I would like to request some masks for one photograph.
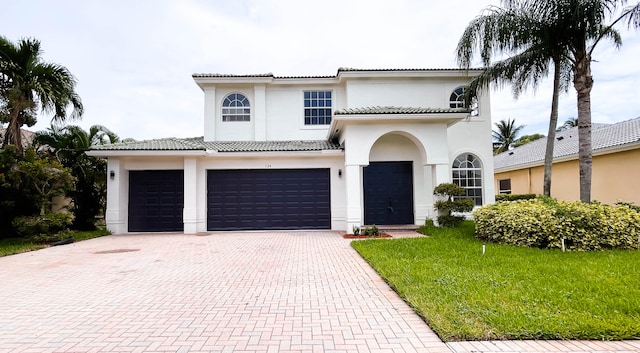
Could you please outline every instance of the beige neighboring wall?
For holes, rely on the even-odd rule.
[[[629,150],[596,155],[593,157],[592,178],[592,199],[608,204],[613,204],[619,201],[631,202],[640,206],[640,189],[638,179],[640,172],[640,149]],[[573,201],[579,200],[579,172],[577,159],[553,163],[551,196],[560,200]],[[543,194],[543,165],[526,168],[494,173],[494,181],[497,193],[499,189],[499,180],[511,178],[511,194]]]

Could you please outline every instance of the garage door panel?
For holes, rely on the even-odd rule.
[[[208,186],[208,230],[245,229],[299,229],[303,228],[324,229],[330,228],[330,194],[328,169],[296,169],[292,170],[217,170],[208,172],[207,182]],[[215,191],[221,189],[226,190],[222,194]]]
[[[182,170],[160,170],[156,171],[129,171],[129,231],[138,232],[183,231],[182,211],[184,206],[183,196],[184,184],[184,174]]]

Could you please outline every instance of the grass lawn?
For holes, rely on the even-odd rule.
[[[353,246],[376,270],[425,320],[443,341],[503,339],[585,339],[612,340],[640,338],[640,251],[568,252],[525,248],[486,243],[486,254],[482,254],[483,243],[474,238],[474,224],[467,221],[458,229],[429,228],[429,237],[387,240],[367,240],[352,242]]]
[[[44,244],[38,244],[24,238],[9,238],[7,239],[0,239],[0,257],[20,253],[41,249],[48,246]],[[81,231],[73,232],[72,235],[75,241],[80,241],[98,237],[110,234],[111,233],[107,230],[103,228],[95,231]]]

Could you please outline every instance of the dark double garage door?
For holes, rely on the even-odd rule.
[[[329,169],[267,169],[265,170],[210,170],[207,174],[207,230],[278,229],[330,229],[330,184]],[[182,219],[184,203],[184,178],[182,170],[163,170],[161,171],[131,171],[129,175],[129,231],[135,232],[182,231],[183,227]]]
[[[275,170],[268,169],[264,170],[209,170],[207,177],[207,230],[266,229],[327,229],[331,228],[330,213],[330,181],[328,169],[286,169]]]

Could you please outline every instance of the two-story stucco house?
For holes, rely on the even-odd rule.
[[[154,231],[178,231],[194,233],[218,230],[270,229],[330,229],[351,231],[354,225],[420,224],[435,216],[433,187],[444,182],[454,182],[464,187],[478,205],[494,202],[493,165],[489,95],[480,96],[472,110],[465,106],[463,90],[477,72],[454,69],[379,70],[338,69],[336,76],[281,77],[270,74],[248,75],[194,74],[193,78],[204,93],[204,136],[191,138],[170,138],[92,147],[91,155],[108,158],[108,192],[106,218],[108,228],[115,233]]]

